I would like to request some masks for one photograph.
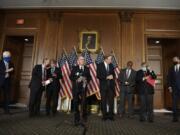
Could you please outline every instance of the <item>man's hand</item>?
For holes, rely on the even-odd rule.
[[[147,76],[145,77],[143,77],[143,81],[147,80],[149,77]]]
[[[129,85],[129,81],[128,83],[126,80],[125,85]]]
[[[14,69],[15,68],[10,68],[6,70],[6,73],[12,72]]]
[[[109,77],[108,75],[106,79],[111,80],[113,79],[113,75],[109,75]]]
[[[52,76],[56,78],[57,76],[56,72],[55,74],[54,72]]]
[[[172,87],[170,87],[168,88],[170,93],[172,93],[173,89],[172,91]]]
[[[77,80],[78,83],[82,82],[83,78],[81,75]]]

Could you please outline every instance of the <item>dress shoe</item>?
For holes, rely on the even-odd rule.
[[[153,123],[154,121],[153,120],[149,120],[149,123]]]
[[[177,118],[173,118],[172,122],[178,122],[178,119]]]
[[[145,120],[146,119],[140,118],[140,122],[144,122]]]
[[[107,119],[107,117],[102,117],[102,121],[106,121]]]
[[[115,121],[114,117],[110,117],[109,120],[114,121]]]

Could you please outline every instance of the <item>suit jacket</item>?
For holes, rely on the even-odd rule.
[[[172,87],[174,93],[175,93],[179,92],[180,94],[180,70],[177,74],[175,71],[174,66],[173,66],[169,69],[168,78],[167,76],[168,82],[168,87]]]
[[[42,86],[42,65],[37,65],[33,68],[31,80],[29,86],[30,89],[36,91],[38,91]]]
[[[76,93],[81,92],[83,88],[82,85],[83,85],[82,81],[81,83],[77,83],[77,79],[81,76],[86,77],[87,81],[88,84],[91,79],[91,77],[89,69],[87,66],[84,66],[84,70],[83,71],[79,69],[79,65],[78,65],[73,67],[70,75],[70,79],[72,80],[73,88],[73,94]],[[85,89],[86,91],[87,89],[87,85]]]
[[[139,70],[137,73],[136,78],[138,93],[141,94],[147,94],[145,93],[150,94],[154,94],[154,87],[148,83],[147,83],[146,79],[145,81],[143,81],[143,77],[150,75],[152,79],[156,79],[157,77],[155,73],[153,72],[155,71],[150,72],[148,69],[145,73],[143,70]]]
[[[126,72],[127,68],[121,70],[118,78],[120,82],[121,93],[122,91],[123,93],[126,89],[128,93],[132,93],[134,90],[136,83],[136,71],[133,69],[131,69],[131,72],[128,79],[127,77],[127,73]],[[124,84],[126,83],[124,82],[128,82],[130,84],[128,86]]]
[[[5,79],[6,72],[6,69],[5,64],[3,60],[0,60],[0,88],[3,84]],[[13,63],[9,62],[9,68],[14,68],[14,67]],[[14,70],[11,72],[9,72],[9,78],[11,78],[11,77],[14,72]]]
[[[50,86],[50,88],[54,88],[55,89],[60,90],[60,81],[58,80],[62,79],[62,75],[61,68],[55,67],[55,69],[53,73],[52,74],[51,69],[50,67],[47,71],[47,76],[48,80],[50,78],[52,78],[53,81],[48,85],[48,89]]]
[[[107,88],[113,90],[111,91],[115,92],[115,83],[114,79],[110,80],[108,80],[106,79],[108,75],[113,75],[113,78],[115,78],[115,74],[113,64],[109,64],[109,73],[107,74],[106,68],[104,62],[103,62],[97,65],[97,78],[99,79],[100,83],[100,89],[101,91],[105,91]]]

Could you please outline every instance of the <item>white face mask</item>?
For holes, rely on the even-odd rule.
[[[147,67],[145,67],[140,68],[144,71],[148,70],[145,68]]]

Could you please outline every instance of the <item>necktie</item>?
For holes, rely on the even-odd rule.
[[[107,63],[106,68],[106,74],[109,75],[109,65]]]
[[[46,68],[44,67],[42,67],[42,80],[45,81],[46,79]]]
[[[127,69],[126,74],[127,80],[129,77],[129,69]]]
[[[179,71],[179,66],[177,64],[176,69],[177,74]]]
[[[109,65],[107,63],[107,69],[106,69],[108,73],[109,71]]]

